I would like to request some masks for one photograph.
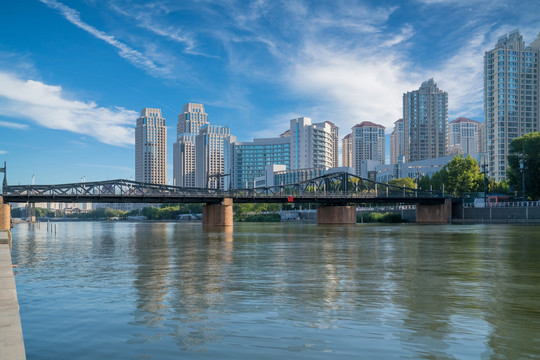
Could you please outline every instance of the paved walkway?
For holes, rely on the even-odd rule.
[[[0,359],[5,360],[13,360],[26,359],[17,296],[14,276],[12,267],[11,252],[7,243],[7,232],[0,231]]]

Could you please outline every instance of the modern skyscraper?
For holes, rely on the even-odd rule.
[[[421,84],[420,89],[403,94],[404,149],[405,157],[407,162],[440,157],[445,156],[446,146],[446,137],[447,119],[448,97],[447,93],[439,89],[433,79],[429,79]]]
[[[385,127],[368,121],[365,121],[352,127],[352,162],[356,172],[359,176],[359,171],[362,167],[362,161],[367,160],[371,160],[379,162],[381,164],[385,164]]]
[[[196,137],[196,187],[201,188],[209,188],[227,190],[230,188],[230,176],[232,168],[230,152],[231,144],[236,138],[230,135],[230,130],[227,126],[211,125],[207,125],[200,129],[199,133]]]
[[[403,119],[398,119],[394,124],[394,129],[390,136],[390,164],[397,164],[400,157],[403,161],[404,151],[404,128]]]
[[[352,134],[347,134],[342,140],[342,166],[345,167],[353,167],[352,158]]]
[[[289,137],[281,137],[277,138],[257,139],[252,142],[236,142],[231,145],[232,149],[231,153],[232,157],[232,185],[234,189],[247,188],[253,188],[255,179],[265,175],[265,167],[269,165],[281,165],[285,166],[285,170],[289,169],[290,163],[290,141]]]
[[[496,181],[499,181],[506,178],[507,160],[510,142],[515,138],[520,137],[529,132],[540,131],[540,107],[538,83],[538,75],[540,56],[540,33],[534,42],[526,47],[519,30],[515,30],[506,35],[501,36],[493,49],[485,53],[484,62],[484,80],[485,144],[488,157],[488,175]]]
[[[177,132],[177,140],[173,146],[173,179],[175,186],[190,187],[196,187],[196,150],[195,139],[202,127],[209,125],[207,112],[206,114],[203,104],[192,103],[188,103],[183,106],[182,113],[178,115]]]
[[[335,127],[327,122],[321,123],[311,124],[311,119],[305,117],[290,120],[290,146],[291,156],[290,163],[291,169],[322,168],[324,169],[333,167],[335,160],[334,151],[336,138],[335,133]]]
[[[474,154],[478,152],[478,131],[480,123],[477,121],[462,117],[460,117],[448,123],[447,155]]]
[[[152,108],[144,108],[141,112],[140,116],[137,120],[135,132],[135,181],[161,184],[167,185],[167,130],[164,119],[161,114],[161,110]]]

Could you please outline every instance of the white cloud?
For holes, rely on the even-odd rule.
[[[12,122],[0,121],[0,127],[5,127],[15,129],[26,129],[28,126],[25,124],[16,123]]]
[[[10,117],[28,119],[46,128],[69,131],[90,136],[103,143],[120,146],[132,145],[134,141],[133,123],[138,116],[137,112],[118,107],[112,108],[99,107],[94,103],[67,99],[60,86],[48,85],[38,81],[21,79],[11,74],[0,72],[0,115]]]
[[[291,76],[295,90],[321,99],[325,118],[314,118],[314,123],[328,120],[338,124],[343,129],[342,134],[347,133],[352,126],[363,121],[370,121],[384,125],[389,133],[394,122],[402,116],[402,94],[406,91],[417,86],[407,74],[404,62],[396,58],[391,54],[379,54],[374,56],[364,57],[352,51],[345,51],[338,53],[334,50],[323,47],[319,44],[310,44],[305,50],[308,55],[304,61],[296,63]]]
[[[9,153],[7,151],[1,150],[0,151],[0,155],[3,155]]]
[[[130,62],[135,66],[144,70],[154,76],[168,78],[172,77],[170,70],[165,67],[157,65],[148,57],[118,40],[113,36],[106,33],[86,23],[81,20],[79,12],[55,0],[38,0],[51,8],[58,10],[68,21],[97,38],[104,41],[119,50],[118,54]]]

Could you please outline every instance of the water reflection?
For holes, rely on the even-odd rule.
[[[280,357],[295,358],[351,358],[361,354],[368,358],[452,359],[471,358],[531,358],[540,353],[536,334],[540,333],[540,248],[539,227],[489,226],[373,226],[319,226],[311,224],[241,224],[225,228],[202,228],[200,224],[150,223],[65,223],[60,226],[56,236],[39,227],[24,224],[15,228],[14,261],[19,263],[21,275],[17,277],[25,341],[29,357],[36,358],[50,345],[42,333],[59,333],[89,358],[100,357],[92,348],[102,343],[99,337],[124,339],[114,343],[115,358],[143,356],[157,358],[174,358],[184,353],[191,357],[226,358]],[[51,303],[61,310],[77,305],[73,312],[60,311],[49,313]],[[68,356],[57,345],[51,353],[59,358]],[[69,338],[74,333],[61,328],[65,325],[78,330],[77,339]],[[107,309],[97,319],[99,306]],[[86,315],[85,306],[94,309]],[[79,338],[92,339],[79,344]]]

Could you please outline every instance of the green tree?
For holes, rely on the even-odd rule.
[[[483,189],[483,176],[476,160],[469,155],[465,159],[462,155],[456,156],[446,165],[440,171],[446,174],[445,191],[455,196],[461,196],[465,193],[472,192],[477,192]]]
[[[388,184],[391,185],[408,188],[415,189],[416,187],[415,180],[409,177],[404,177],[406,178],[402,178],[392,179],[388,181]]]
[[[525,135],[519,138],[514,139],[510,144],[508,160],[507,178],[510,187],[516,191],[521,195],[522,191],[522,174],[519,161],[523,161],[524,167],[524,174],[526,197],[535,200],[540,198],[540,182],[538,181],[540,174],[540,133],[534,132]]]

